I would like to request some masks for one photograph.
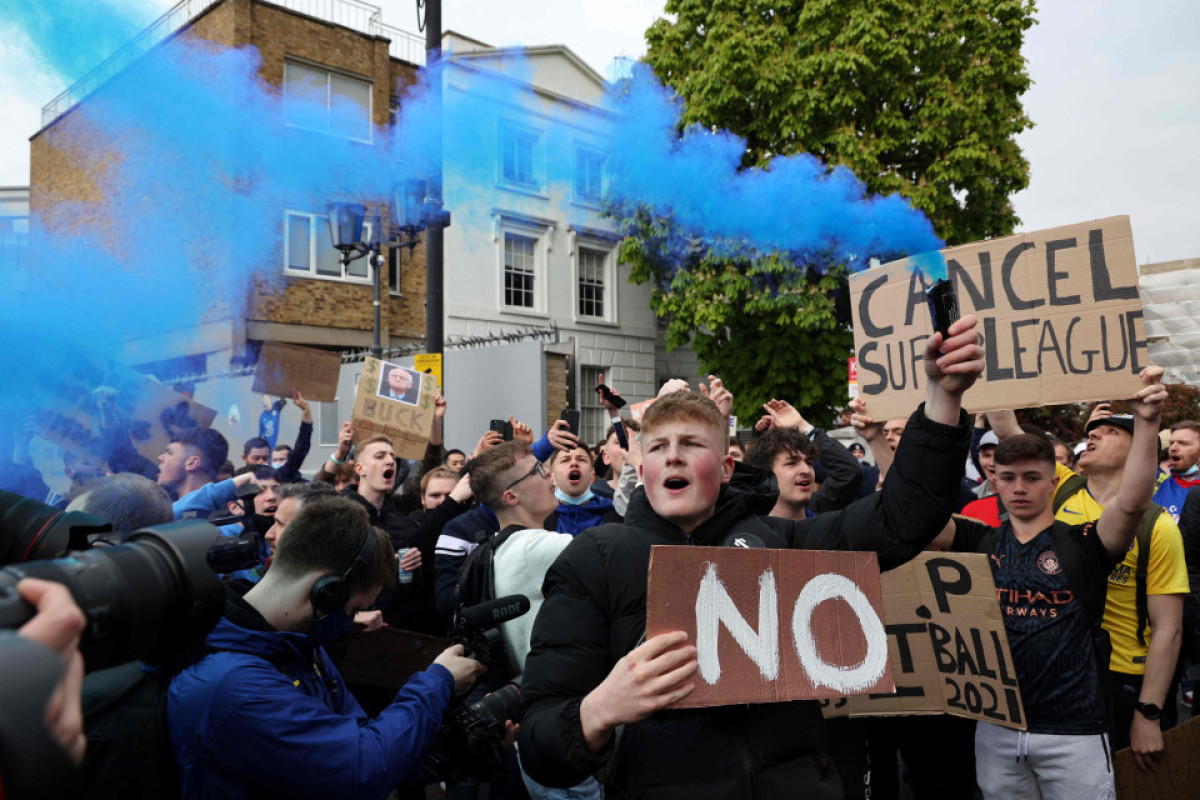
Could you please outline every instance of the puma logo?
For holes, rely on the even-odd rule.
[[[1000,568],[1002,566],[1001,562],[1005,555],[1003,554],[998,556],[994,554],[990,554],[990,558],[995,562],[996,568]]]

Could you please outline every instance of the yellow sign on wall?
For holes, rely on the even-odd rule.
[[[431,353],[427,354],[416,354],[414,357],[414,366],[417,371],[431,375],[434,377],[439,392],[445,393],[443,382],[442,359],[442,353]]]

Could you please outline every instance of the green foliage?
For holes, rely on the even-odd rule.
[[[939,236],[952,245],[1011,233],[1017,221],[1009,196],[1028,185],[1028,164],[1013,137],[1031,125],[1018,98],[1031,85],[1020,51],[1024,33],[1033,23],[1033,0],[668,0],[665,11],[677,19],[659,19],[647,30],[647,64],[686,101],[684,122],[726,128],[748,140],[746,165],[765,165],[775,154],[811,153],[830,165],[846,165],[875,193],[899,192],[930,217]]]
[[[677,270],[667,267],[660,249],[678,235],[669,220],[619,207],[609,209],[625,237],[620,254],[621,262],[631,264],[631,281],[657,283],[650,305],[657,315],[668,320],[667,347],[691,346],[706,371],[719,375],[734,395],[734,413],[747,425],[762,415],[761,404],[774,397],[791,401],[814,424],[829,425],[835,407],[845,405],[847,394],[847,359],[854,343],[844,308],[838,309],[836,298],[846,296],[845,269],[838,267],[806,272],[777,254],[751,260],[722,258],[707,247],[696,246],[687,264]]]
[[[1017,410],[1019,421],[1036,425],[1066,441],[1073,442],[1085,441],[1086,436],[1084,429],[1088,418],[1095,404],[1069,404],[1065,405]],[[1181,421],[1200,419],[1200,388],[1184,384],[1167,384],[1168,397],[1163,409],[1160,427],[1165,430]],[[1131,413],[1125,402],[1112,402],[1113,413]]]
[[[1018,221],[1009,198],[1028,184],[1028,165],[1013,137],[1030,125],[1018,98],[1031,85],[1020,52],[1024,33],[1033,23],[1034,0],[667,0],[665,17],[648,28],[646,63],[686,101],[684,123],[729,129],[748,140],[744,166],[765,166],[774,156],[805,152],[850,169],[875,193],[899,192],[930,217],[939,236],[952,245],[1011,233]],[[735,412],[745,421],[758,416],[760,404],[773,396],[788,399],[817,424],[827,423],[846,399],[846,361],[852,349],[841,269],[827,263],[814,270],[796,269],[785,255],[767,255],[755,261],[722,259],[712,242],[699,243],[688,264],[669,263],[661,244],[678,235],[669,219],[653,219],[644,210],[617,206],[609,211],[627,237],[621,257],[633,266],[631,281],[656,283],[653,309],[669,321],[668,345],[691,345],[706,370],[719,374],[735,395]]]

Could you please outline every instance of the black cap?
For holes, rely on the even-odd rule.
[[[1127,432],[1132,435],[1134,430],[1134,417],[1129,414],[1115,414],[1108,417],[1093,420],[1088,423],[1085,429],[1085,433],[1089,433],[1098,426],[1104,424],[1111,425]]]

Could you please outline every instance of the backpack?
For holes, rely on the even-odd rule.
[[[509,525],[474,548],[464,561],[455,586],[455,597],[458,607],[468,607],[495,599],[494,582],[494,553],[511,535],[526,528],[519,525]]]
[[[1139,645],[1146,646],[1145,632],[1149,625],[1147,590],[1148,563],[1153,531],[1159,516],[1166,509],[1152,502],[1142,516],[1136,534],[1138,552],[1135,571],[1135,599],[1137,619],[1137,636]],[[1056,514],[1069,498],[1086,488],[1087,478],[1082,475],[1074,475],[1059,486],[1053,499],[1053,510]]]
[[[187,663],[181,664],[178,669],[145,672],[141,662],[135,661],[86,675],[82,698],[87,745],[84,762],[84,796],[87,800],[181,798],[177,764],[170,738],[166,712],[168,690],[172,679]],[[206,654],[202,652],[191,664]]]

